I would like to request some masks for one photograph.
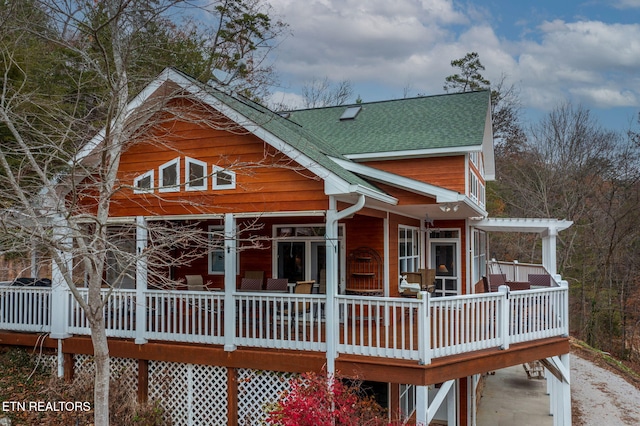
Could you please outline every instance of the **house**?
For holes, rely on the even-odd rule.
[[[105,277],[106,317],[114,368],[133,371],[131,382],[141,400],[160,398],[177,424],[257,424],[264,406],[285,386],[287,375],[324,369],[364,380],[391,412],[422,425],[437,421],[460,425],[475,425],[476,390],[484,372],[539,360],[547,367],[555,425],[571,425],[569,383],[568,286],[556,272],[556,235],[572,223],[554,219],[488,219],[485,204],[485,184],[495,173],[489,91],[396,100],[277,113],[222,88],[203,85],[177,70],[167,69],[130,104],[139,133],[120,161],[118,173],[121,188],[112,199],[109,221],[116,245],[136,258],[125,266],[112,257]],[[43,344],[58,351],[59,372],[71,377],[91,354],[88,323],[54,267],[51,288],[3,287],[0,291],[0,343],[34,345],[38,332],[49,333]],[[488,258],[487,234],[493,232],[534,232],[542,237],[543,265],[496,262]],[[197,228],[209,234],[208,241],[171,248],[168,258],[189,256],[189,262],[157,266],[144,256],[153,245],[152,224]],[[80,154],[88,159],[102,140],[99,133]],[[186,107],[184,115],[167,113],[175,106]],[[154,114],[143,112],[150,103],[156,107]],[[83,211],[92,212],[88,196]],[[73,281],[82,286],[81,270]]]

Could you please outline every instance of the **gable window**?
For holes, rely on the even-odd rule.
[[[185,159],[185,187],[187,191],[200,190],[206,190],[207,186],[207,163],[187,157]]]
[[[213,182],[212,185],[213,189],[235,189],[236,185],[236,176],[234,172],[229,170],[224,169],[218,166],[213,166],[213,174],[212,178]]]
[[[159,192],[176,192],[180,190],[179,186],[180,180],[180,160],[181,159],[177,158],[164,164],[159,167]]]
[[[154,178],[154,172],[155,171],[151,170],[139,176],[134,179],[134,193],[138,193],[153,192]]]

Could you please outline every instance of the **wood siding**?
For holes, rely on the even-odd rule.
[[[176,215],[206,213],[251,212],[326,209],[328,204],[324,191],[323,181],[291,159],[282,155],[255,136],[242,131],[228,123],[218,124],[231,130],[218,130],[197,122],[174,121],[155,131],[151,137],[131,145],[122,155],[118,176],[121,186],[113,198],[110,216],[115,217],[145,215]],[[205,191],[185,191],[185,157],[207,162],[207,172],[211,173],[213,165],[235,172],[237,181],[235,189],[213,190],[210,176]],[[157,186],[160,166],[176,158],[180,159],[181,190],[174,192],[161,192],[157,190],[150,194],[135,194],[131,188],[135,178],[154,169],[154,181]]]
[[[455,191],[464,194],[466,174],[465,165],[465,155],[458,155],[456,156],[447,156],[409,159],[367,162],[363,164],[371,167],[430,184]]]

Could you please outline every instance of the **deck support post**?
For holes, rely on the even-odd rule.
[[[233,214],[227,213],[224,217],[224,250],[225,254],[224,263],[225,270],[224,277],[224,285],[225,289],[224,300],[224,350],[230,352],[236,350],[235,338],[236,334],[236,307],[234,299],[234,294],[236,290],[236,270],[237,260],[236,234],[236,220]]]
[[[148,275],[148,269],[147,258],[145,252],[147,248],[148,235],[148,231],[146,219],[141,216],[136,216],[136,275],[135,332],[135,344],[144,344],[148,342],[145,337],[146,327],[146,315],[147,311],[145,290],[147,289]]]
[[[57,216],[53,222],[53,232],[54,240],[59,242],[58,246],[63,248],[55,249],[56,253],[51,265],[52,284],[51,295],[51,305],[50,318],[51,330],[50,337],[56,339],[64,339],[71,336],[67,331],[68,305],[68,298],[69,290],[67,279],[71,277],[73,266],[71,254],[72,242],[70,234],[70,230],[66,221],[63,217]]]
[[[431,423],[440,407],[445,400],[447,401],[447,416],[449,425],[457,425],[456,402],[456,395],[455,388],[456,379],[443,383],[429,404],[429,397],[428,386],[416,386],[416,426],[425,426]]]
[[[551,370],[547,369],[547,377],[551,382],[550,405],[550,412],[553,416],[553,426],[570,426],[572,421],[571,414],[571,406],[570,383],[569,373],[570,369],[570,356],[568,353],[557,357],[548,358],[544,361],[553,367]]]

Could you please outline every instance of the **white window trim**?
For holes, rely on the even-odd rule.
[[[212,168],[212,190],[232,189],[236,189],[236,175],[233,171],[214,165]],[[231,183],[224,185],[218,185],[217,183],[216,174],[219,172],[223,172],[231,177]]]
[[[207,163],[205,162],[188,157],[185,157],[185,174],[184,178],[185,182],[185,189],[188,191],[206,190],[208,188],[207,175]],[[198,165],[203,167],[203,184],[198,186],[192,185],[190,181],[190,168],[192,164]]]
[[[154,184],[154,171],[153,169],[135,178],[133,184],[134,188],[133,190],[134,194],[137,194],[153,192]],[[150,186],[147,190],[147,188],[139,188],[138,186],[138,182],[146,178],[146,177],[150,177]]]
[[[416,265],[415,271],[399,271],[400,273],[405,272],[417,272],[421,265],[422,245],[420,240],[421,236],[420,230],[418,227],[403,225],[398,225],[398,267],[400,267],[405,259],[407,265],[410,262]],[[400,244],[406,244],[406,240],[405,242],[400,241],[400,232],[405,229],[405,232],[410,231],[412,235],[412,243],[414,244],[413,251],[413,255],[400,256]]]
[[[159,173],[158,184],[159,192],[179,192],[181,179],[180,178],[180,157],[178,157],[165,163],[159,166]],[[163,184],[164,170],[172,166],[176,166],[176,184],[171,186],[164,187]]]

